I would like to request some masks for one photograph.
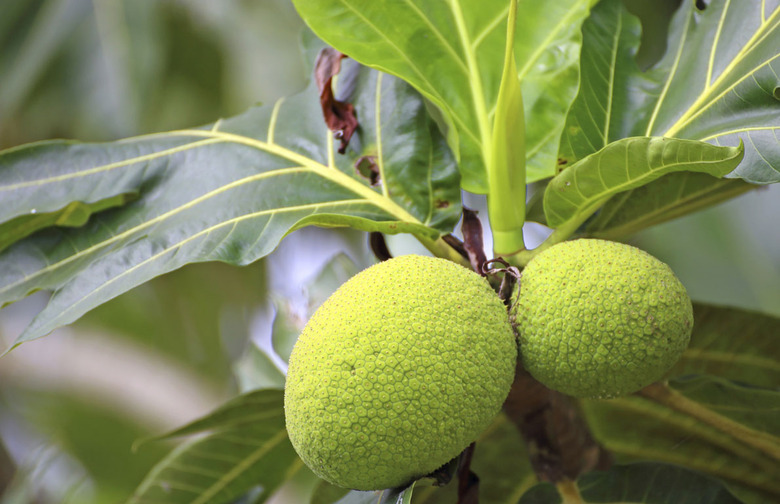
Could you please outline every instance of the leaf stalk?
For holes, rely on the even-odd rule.
[[[711,426],[725,433],[749,446],[762,452],[776,460],[780,461],[780,440],[772,435],[755,430],[719,414],[695,401],[687,398],[664,383],[654,383],[638,392],[639,396],[656,402],[679,412],[686,414]]]

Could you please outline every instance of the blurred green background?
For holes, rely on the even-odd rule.
[[[282,386],[284,362],[267,358],[256,346],[268,346],[271,332],[285,335],[275,349],[283,356],[313,308],[341,282],[373,260],[362,233],[311,229],[295,233],[270,257],[244,269],[220,264],[193,265],[155,280],[95,310],[74,325],[44,339],[25,344],[0,361],[0,503],[114,503],[125,499],[170,445],[153,442],[132,450],[134,440],[176,427],[204,413],[240,391],[259,386]],[[2,0],[0,23],[0,149],[52,137],[99,141],[207,123],[302,89],[311,70],[303,66],[298,43],[303,26],[288,0],[168,0]],[[774,187],[757,190],[726,204],[648,230],[630,240],[670,264],[697,300],[780,314],[780,234],[776,217],[780,212],[780,192]],[[679,1],[626,0],[633,12],[643,17],[647,39],[638,57],[645,66],[664,53],[665,23]],[[37,294],[0,311],[0,339],[7,345],[45,302],[45,294]],[[275,502],[299,502],[314,483],[312,475],[303,473],[284,489]],[[390,237],[390,249],[397,254],[420,250],[406,237]],[[480,208],[485,200],[468,196],[467,205]],[[529,225],[529,236],[540,238],[543,232]]]

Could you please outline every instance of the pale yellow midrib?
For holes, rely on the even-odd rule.
[[[711,100],[707,107],[702,108],[703,104],[709,100],[711,90],[717,90],[721,84],[729,75],[733,70],[735,66],[741,62],[742,58],[755,47],[756,44],[771,32],[775,27],[770,25],[773,19],[780,14],[780,7],[778,7],[769,18],[762,22],[760,26],[753,35],[711,85],[707,86],[699,96],[686,111],[663,135],[669,137],[673,136],[693,119],[699,115],[711,105],[711,103],[717,101],[727,92],[734,88],[736,84],[745,80],[750,75],[776,58],[776,56],[766,62],[751,70],[751,73],[741,78],[734,85],[730,86],[724,91],[720,93]]]
[[[149,263],[154,261],[174,250],[178,249],[192,241],[227,225],[235,225],[242,221],[266,215],[274,215],[293,211],[306,210],[310,209],[315,210],[322,207],[337,205],[365,204],[365,200],[355,199],[341,200],[313,203],[288,207],[280,207],[242,215],[226,220],[195,233],[185,238],[125,270],[99,285],[78,301],[58,313],[58,317],[61,317],[75,308],[88,297],[92,296]],[[36,275],[32,275],[21,281],[23,282]],[[63,264],[67,261],[63,261],[57,265]],[[260,232],[258,239],[263,236]]]
[[[274,144],[272,145],[262,141],[239,135],[218,132],[214,133],[201,130],[180,130],[175,133],[207,137],[216,136],[227,142],[237,143],[253,147],[289,160],[311,171],[348,189],[382,210],[404,222],[421,223],[418,219],[391,200],[380,195],[369,187],[338,170],[324,166],[306,157]]]
[[[0,186],[0,192],[5,191],[13,191],[31,187],[40,186],[52,183],[62,182],[71,179],[83,177],[99,173],[106,172],[129,165],[168,156],[203,146],[222,142],[216,138],[211,138],[202,141],[190,143],[156,152],[143,155],[75,172],[14,184]]]
[[[193,136],[215,137],[223,141],[230,141],[251,146],[301,164],[301,167],[280,169],[262,173],[241,179],[222,186],[215,190],[205,194],[152,219],[70,256],[56,263],[51,264],[0,289],[0,295],[32,279],[59,268],[106,246],[131,236],[136,233],[232,188],[267,177],[305,171],[311,171],[348,189],[363,197],[358,201],[371,204],[404,222],[421,224],[417,219],[391,200],[384,198],[369,188],[338,170],[325,167],[306,157],[275,145],[270,145],[265,142],[233,134],[201,130],[179,130],[168,134],[170,135],[179,134]],[[322,202],[321,205],[332,202]]]
[[[589,197],[580,191],[575,178],[573,181],[576,191],[581,197],[580,202],[585,202],[589,203],[597,200],[607,194],[612,194],[616,192],[622,192],[627,187],[637,181],[641,181],[651,177],[661,171],[679,166],[692,163],[706,165],[712,165],[720,163],[732,158],[715,160],[694,160],[674,161],[676,162],[661,165],[655,168],[648,166],[648,170],[638,177],[628,178],[626,182],[613,186],[607,187],[607,190],[601,192],[594,196]],[[624,149],[627,153],[629,145],[627,143]],[[575,202],[566,199],[567,203],[575,204]]]
[[[477,63],[472,44],[469,39],[467,27],[458,0],[449,0],[450,9],[455,19],[457,31],[462,44],[469,72],[470,88],[479,130],[481,147],[480,152],[486,169],[488,173],[492,167],[492,158],[490,150],[492,143],[492,133],[487,112],[479,67]]]

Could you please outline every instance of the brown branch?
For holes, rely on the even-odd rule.
[[[607,469],[611,464],[611,456],[593,437],[582,415],[575,399],[547,388],[525,371],[519,359],[515,380],[503,408],[508,417],[518,428],[527,445],[532,466],[539,480],[557,483],[566,480],[574,480],[583,473],[597,469]]]
[[[476,443],[471,443],[460,456],[457,473],[458,475],[458,497],[457,504],[478,504],[479,498],[479,478],[470,468]]]

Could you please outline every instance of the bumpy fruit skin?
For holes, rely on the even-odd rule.
[[[486,281],[475,273],[446,260],[412,255],[395,258],[368,268],[341,286],[313,315],[297,341],[290,358],[285,391],[285,410],[288,435],[299,456],[317,475],[338,486],[361,490],[374,490],[401,486],[429,474],[456,456],[488,426],[502,406],[513,380],[517,353],[516,341],[505,306]]]
[[[572,396],[587,398],[610,398],[632,393],[661,378],[680,357],[688,344],[693,324],[692,305],[686,290],[667,265],[641,250],[627,245],[603,240],[582,239],[557,244],[541,253],[531,261],[522,273],[519,296],[513,313],[520,337],[520,352],[524,366],[535,378],[548,387]]]

